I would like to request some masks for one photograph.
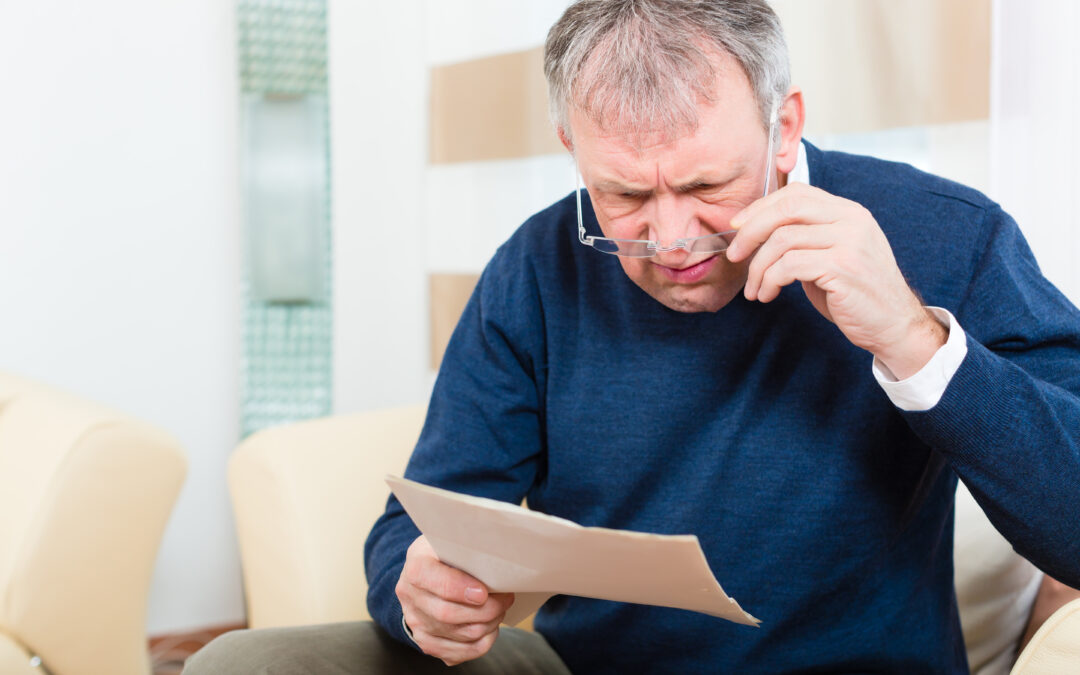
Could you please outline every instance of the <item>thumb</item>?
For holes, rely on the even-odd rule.
[[[477,605],[483,605],[486,601],[488,597],[488,591],[483,585],[474,581],[467,584],[464,593],[464,598],[467,603]]]

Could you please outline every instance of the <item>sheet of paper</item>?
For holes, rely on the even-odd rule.
[[[547,515],[504,502],[460,494],[389,475],[385,480],[421,532],[426,536],[440,560],[479,579],[493,591],[517,593],[515,602],[504,621],[513,626],[537,610],[550,596],[561,594],[692,610],[754,627],[760,623],[725,593],[711,572],[696,535],[660,535],[582,526],[568,520]]]

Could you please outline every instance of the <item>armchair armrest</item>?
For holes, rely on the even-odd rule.
[[[1040,628],[1023,651],[1012,670],[1010,675],[1056,675],[1062,673],[1080,672],[1080,599],[1071,602],[1058,609]]]

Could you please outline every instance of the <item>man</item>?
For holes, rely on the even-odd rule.
[[[572,6],[548,36],[546,66],[556,125],[585,182],[584,240],[608,252],[648,255],[643,239],[658,242],[654,257],[604,256],[580,243],[574,199],[567,199],[529,221],[490,263],[448,349],[426,427],[407,474],[418,481],[517,502],[585,524],[666,533],[695,532],[726,589],[764,623],[756,631],[681,611],[557,597],[537,615],[536,626],[573,671],[966,671],[951,579],[951,503],[958,473],[1018,550],[1066,583],[1080,584],[1080,451],[1080,314],[1041,277],[1012,220],[979,194],[901,166],[824,153],[800,142],[804,116],[801,92],[789,86],[782,37],[775,17],[763,2],[585,2]],[[480,656],[493,641],[498,620],[512,600],[439,563],[393,500],[369,539],[370,608],[387,629],[405,640],[401,616],[421,650],[453,663]],[[761,199],[767,180],[788,183]]]
[[[971,190],[900,165],[819,150],[803,142],[803,94],[789,83],[786,49],[778,21],[764,0],[583,0],[572,5],[548,35],[545,60],[555,124],[587,188],[532,217],[489,263],[449,345],[408,477],[428,484],[517,503],[587,525],[663,533],[695,533],[724,588],[763,623],[754,629],[691,612],[559,596],[548,602],[534,620],[542,639],[498,628],[514,596],[490,592],[480,581],[441,563],[393,498],[368,540],[369,609],[395,643],[377,638],[398,657],[466,664],[464,672],[522,672],[530,661],[557,672],[967,672],[952,580],[952,503],[958,474],[1018,551],[1066,584],[1080,585],[1080,313],[1041,276],[1016,224],[994,204]]]
[[[951,504],[959,473],[999,528],[1025,556],[1066,583],[1080,584],[1080,451],[1080,314],[1042,278],[1012,220],[978,193],[897,165],[821,152],[800,142],[804,116],[801,92],[789,85],[782,37],[775,17],[764,2],[585,1],[572,6],[549,35],[545,60],[556,125],[588,188],[579,236],[574,198],[563,200],[527,223],[490,262],[454,336],[408,476],[425,483],[516,502],[586,524],[665,533],[696,532],[724,587],[764,624],[757,631],[680,611],[571,598],[555,598],[537,615],[536,626],[574,672],[679,671],[966,671],[951,578]],[[451,664],[478,657],[493,643],[499,618],[513,600],[438,562],[393,499],[369,541],[370,608],[385,628]]]

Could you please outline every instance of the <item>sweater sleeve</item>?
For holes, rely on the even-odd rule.
[[[974,277],[956,313],[967,334],[967,354],[937,405],[927,411],[902,413],[917,435],[947,458],[994,524],[1018,552],[1052,576],[1072,586],[1080,586],[1080,312],[1041,273],[1015,222],[998,207],[987,210],[986,242],[975,265]]]
[[[406,478],[463,493],[520,503],[538,476],[542,462],[541,403],[544,378],[542,313],[537,288],[527,260],[504,247],[485,269],[449,342],[433,392],[423,431],[406,470]],[[415,647],[403,628],[401,607],[394,591],[403,567],[407,548],[420,533],[394,496],[389,497],[386,510],[374,526],[365,546],[365,566],[369,584],[368,605],[372,618],[397,639]]]

